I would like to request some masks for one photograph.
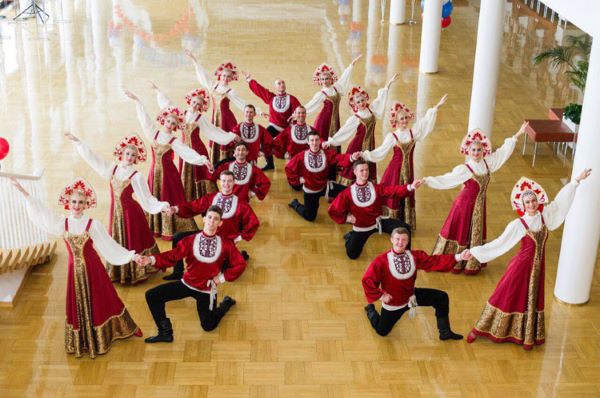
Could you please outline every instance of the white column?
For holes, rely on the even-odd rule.
[[[425,4],[423,14],[423,21],[421,35],[421,45],[419,70],[423,73],[436,73],[438,70],[438,64],[441,30],[442,0],[425,0]]]
[[[498,83],[503,34],[503,26],[505,6],[504,0],[487,0],[481,2],[479,15],[477,39],[469,117],[468,130],[479,128],[483,130],[487,136],[491,138],[497,87]]]
[[[589,300],[592,281],[600,238],[600,157],[597,152],[600,145],[600,113],[598,109],[600,105],[600,39],[594,39],[592,47],[586,84],[576,153],[573,166],[572,178],[580,174],[584,168],[592,168],[592,174],[579,186],[573,203],[566,219],[564,228],[554,293],[557,298],[567,303],[574,304],[580,304],[585,303]]]
[[[390,0],[390,24],[403,24],[407,22],[406,9],[406,0]]]

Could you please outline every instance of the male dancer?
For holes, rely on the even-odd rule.
[[[354,259],[359,257],[369,237],[378,230],[389,233],[395,228],[403,227],[410,231],[408,224],[396,219],[382,219],[383,212],[382,207],[385,199],[392,198],[400,199],[409,196],[410,192],[418,188],[423,184],[423,180],[416,180],[411,184],[388,187],[369,181],[369,167],[367,162],[361,159],[353,162],[353,170],[356,180],[353,184],[342,191],[331,204],[328,210],[330,216],[337,224],[349,223],[353,225],[353,230],[344,236],[346,251],[349,258]]]
[[[237,301],[226,295],[217,308],[214,308],[217,297],[217,286],[228,281],[234,281],[243,273],[246,267],[246,263],[234,243],[217,235],[217,230],[221,223],[222,209],[217,206],[210,206],[207,210],[204,219],[203,231],[180,241],[172,250],[152,256],[141,256],[136,260],[140,266],[152,265],[157,268],[162,269],[173,266],[185,257],[188,265],[186,271],[181,280],[162,284],[146,291],[146,300],[158,329],[158,335],[144,339],[146,343],[173,342],[173,331],[170,319],[166,317],[165,306],[166,302],[192,297],[196,300],[197,311],[199,316],[202,329],[209,332],[216,328],[223,317]]]
[[[211,177],[212,181],[216,182],[222,172],[228,170],[232,172],[234,176],[234,184],[233,193],[239,197],[242,201],[249,202],[250,198],[255,196],[261,201],[265,198],[269,191],[271,183],[269,179],[260,168],[248,161],[247,157],[249,152],[247,142],[238,142],[235,146],[234,154],[235,160],[229,161],[221,162]]]
[[[308,137],[309,149],[299,153],[292,158],[287,164],[285,169],[289,184],[296,190],[304,189],[304,204],[301,204],[297,199],[293,199],[288,205],[307,221],[314,221],[317,215],[320,197],[326,193],[328,172],[328,168],[333,165],[350,166],[351,162],[359,157],[360,151],[353,154],[339,154],[333,149],[322,150],[321,145],[319,132],[315,131],[311,131]]]
[[[176,214],[181,217],[186,218],[192,218],[197,215],[206,213],[210,206],[215,205],[222,209],[222,222],[217,230],[217,234],[227,240],[231,240],[234,244],[242,240],[250,241],[257,231],[260,223],[254,212],[247,202],[241,200],[233,193],[234,181],[234,176],[231,171],[226,170],[221,173],[219,180],[221,185],[220,192],[208,193],[199,199],[171,207],[165,211],[169,215]],[[184,269],[183,261],[181,259],[175,266],[172,274],[163,278],[166,280],[176,280],[182,277]],[[173,239],[173,247],[177,246],[178,242],[187,236],[197,233],[196,230],[175,235]],[[242,251],[243,259],[248,260],[249,256],[245,251]]]
[[[275,88],[275,93],[270,91],[253,79],[249,73],[241,71],[247,81],[252,92],[260,98],[269,106],[269,125],[267,129],[274,138],[289,125],[290,117],[296,108],[301,105],[300,101],[293,95],[286,93],[286,85],[284,80],[280,79],[275,80],[274,84]],[[274,169],[273,157],[272,155],[267,158],[267,164],[263,169],[263,171]]]
[[[441,290],[415,287],[417,269],[428,271],[450,271],[457,262],[471,257],[470,251],[466,250],[459,254],[435,255],[431,256],[420,250],[408,250],[410,235],[407,229],[401,227],[393,229],[391,236],[392,249],[387,251],[375,258],[366,271],[362,279],[363,288],[369,304],[364,308],[368,318],[374,330],[381,336],[386,336],[405,312],[411,310],[412,316],[417,306],[434,306],[440,340],[461,340],[463,336],[455,333],[450,329],[449,316],[449,299],[447,293]],[[382,303],[381,315],[377,312],[373,303],[380,299]]]
[[[279,133],[273,142],[273,154],[277,157],[283,159],[291,159],[297,154],[308,148],[308,133],[315,130],[314,128],[306,124],[306,110],[302,105],[296,108],[293,116],[295,123],[290,124],[286,129]]]
[[[241,138],[241,140],[247,144],[248,152],[247,160],[253,164],[257,162],[260,153],[261,151],[267,160],[272,154],[272,148],[273,140],[270,134],[264,127],[254,122],[254,119],[256,115],[256,109],[254,105],[248,104],[244,110],[244,122],[240,123],[233,128],[232,132]]]

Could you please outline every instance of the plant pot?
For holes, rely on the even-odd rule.
[[[568,119],[563,116],[562,121],[562,122],[570,128],[574,133],[578,133],[579,125],[580,124],[575,124],[574,122],[569,119]]]

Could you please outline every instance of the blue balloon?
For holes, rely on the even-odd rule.
[[[442,12],[442,18],[446,18],[450,16],[453,10],[453,5],[451,1],[449,1],[444,4],[443,3]]]

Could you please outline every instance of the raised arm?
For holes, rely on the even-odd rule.
[[[126,89],[124,92],[125,95],[136,103],[136,111],[139,123],[140,123],[142,130],[147,138],[151,140],[153,139],[153,133],[158,129],[153,120],[149,115],[146,110],[140,99],[136,95]]]
[[[54,212],[47,208],[39,199],[27,194],[26,199],[26,207],[27,213],[31,221],[37,226],[46,232],[59,237],[63,233],[65,224],[65,217]]]
[[[227,132],[211,123],[205,116],[201,116],[197,123],[198,126],[202,135],[206,136],[210,140],[215,142],[221,145],[226,145],[232,142],[236,138],[236,134],[231,132]]]
[[[132,187],[134,191],[136,200],[145,211],[151,214],[157,214],[162,211],[166,209],[171,205],[167,202],[158,201],[151,193],[149,189],[147,181],[141,173],[137,172],[132,178],[131,181]]]
[[[353,115],[348,118],[344,124],[326,143],[330,146],[339,146],[351,139],[360,123],[359,117]]]
[[[529,123],[523,123],[521,127],[517,133],[511,137],[507,138],[502,146],[494,152],[485,158],[486,162],[487,162],[491,172],[495,172],[503,166],[510,157],[515,149],[516,143],[519,137],[524,134],[526,128]]]
[[[209,169],[213,167],[210,162],[206,156],[200,154],[190,147],[182,142],[180,139],[176,138],[171,144],[173,151],[181,158],[186,162],[192,164],[199,166],[207,165]]]
[[[425,139],[432,131],[436,123],[438,107],[435,106],[427,110],[427,111],[415,124],[413,128],[413,136],[415,141],[421,141]]]
[[[306,115],[309,116],[313,114],[320,109],[321,105],[325,100],[325,95],[320,91],[319,91],[315,93],[315,94],[308,103],[307,102],[304,106],[306,110]]]
[[[132,261],[136,253],[134,250],[128,250],[120,245],[109,235],[107,231],[101,223],[93,219],[90,229],[90,235],[94,242],[94,246],[100,255],[109,263],[115,265],[122,265]]]
[[[431,177],[424,177],[425,184],[431,188],[439,190],[451,189],[458,186],[466,181],[473,176],[469,169],[464,165],[458,165],[450,172],[440,176]]]
[[[344,93],[348,92],[350,85],[351,77],[353,70],[354,66],[359,59],[363,56],[359,55],[351,62],[338,79],[338,81],[334,83],[335,88],[337,89],[339,93]]]
[[[206,71],[198,61],[197,59],[190,50],[185,50],[185,54],[191,59],[193,63],[195,68],[195,72],[199,83],[205,88],[209,90],[212,88],[213,83],[209,75]]]
[[[257,96],[262,99],[265,104],[269,105],[271,100],[275,95],[275,94],[270,91],[263,86],[255,80],[250,78],[250,79],[247,78],[249,85],[250,90]]]
[[[378,90],[378,94],[376,99],[371,103],[370,108],[371,110],[378,119],[382,117],[384,113],[387,100],[387,96],[389,91],[390,86],[399,78],[399,74],[397,72],[388,82],[384,88]]]
[[[578,177],[574,179],[562,188],[557,195],[554,201],[544,207],[543,214],[547,226],[549,230],[555,230],[562,224],[567,215],[573,201],[577,187],[578,187],[580,182],[585,179],[590,175],[591,171],[590,169],[585,169]]]
[[[175,106],[175,105],[172,101],[155,83],[151,82],[150,81],[152,89],[155,91],[156,95],[157,102],[159,106],[161,109],[173,106]]]
[[[522,237],[526,234],[526,229],[518,218],[509,223],[502,234],[494,240],[484,245],[471,248],[470,252],[479,262],[484,263],[490,262],[496,258],[501,256],[507,252],[519,242]]]
[[[244,111],[247,104],[247,102],[242,98],[232,89],[226,94],[230,100],[239,110]],[[258,115],[262,114],[262,110],[257,106],[255,106],[255,110],[257,115]]]
[[[101,158],[95,153],[82,141],[78,139],[70,133],[64,134],[75,143],[76,149],[78,153],[94,171],[102,177],[102,178],[107,180],[111,178],[112,173],[115,166],[115,164],[107,161]]]
[[[384,159],[387,155],[390,150],[395,146],[396,140],[393,133],[388,133],[385,138],[383,142],[380,146],[376,148],[371,151],[367,150],[362,152],[362,158],[367,161],[372,162],[378,162]]]

